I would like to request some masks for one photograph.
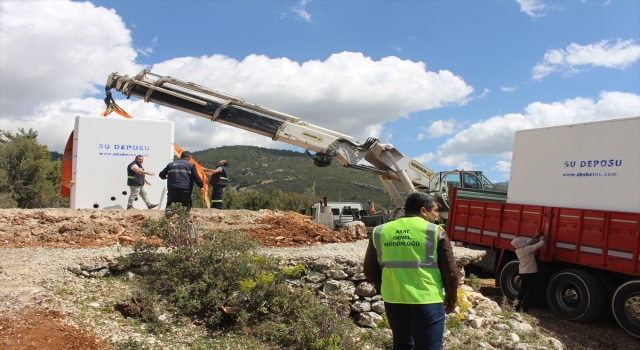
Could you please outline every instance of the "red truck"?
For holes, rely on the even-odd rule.
[[[449,238],[466,246],[487,251],[485,258],[477,265],[496,272],[496,284],[510,301],[516,298],[520,286],[518,271],[519,263],[511,242],[516,237],[532,237],[537,230],[543,234],[547,243],[537,253],[539,270],[536,294],[542,302],[544,298],[554,313],[560,318],[576,322],[590,322],[614,317],[622,328],[636,337],[640,337],[640,208],[640,164],[640,117],[602,122],[523,131],[525,135],[516,135],[511,172],[511,182],[506,202],[469,199],[458,193],[458,187],[450,187],[448,193],[449,202],[446,228]],[[601,136],[614,129],[618,137],[608,142],[611,146],[594,143],[593,130]],[[609,152],[612,162],[606,161],[603,152]],[[597,157],[587,158],[586,153],[593,154],[600,152]],[[577,168],[584,166],[585,170],[571,170],[572,164]],[[591,165],[596,164],[599,168],[586,170]],[[530,144],[519,142],[530,140]]]

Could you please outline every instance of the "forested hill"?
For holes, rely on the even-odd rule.
[[[294,151],[270,149],[251,146],[224,146],[222,147],[192,153],[193,157],[203,166],[209,168],[215,168],[219,160],[224,159],[228,161],[227,171],[231,188],[235,188],[237,191],[258,190],[266,191],[270,186],[287,192],[304,193],[315,186],[316,200],[326,196],[329,201],[356,201],[362,203],[366,207],[368,200],[376,202],[376,209],[391,209],[395,206],[376,175],[342,167],[335,159],[331,166],[323,168],[316,167],[313,162],[306,154]],[[398,184],[397,188],[402,192]]]

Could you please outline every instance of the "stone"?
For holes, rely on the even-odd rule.
[[[95,302],[93,303],[88,304],[88,306],[89,306],[96,309],[100,308],[100,304]]]
[[[477,349],[487,350],[489,349],[493,349],[493,347],[491,345],[484,342],[479,342],[478,345]]]
[[[355,285],[352,281],[348,280],[330,280],[324,285],[323,292],[327,294],[342,293],[348,296],[354,295],[355,291]]]
[[[74,264],[76,265],[71,265],[66,268],[69,271],[73,273],[79,274],[82,270],[80,266],[81,265]]]
[[[484,297],[481,293],[475,292],[466,292],[465,294],[467,298],[472,304],[476,304],[480,302],[481,301],[488,300],[488,298]]]
[[[367,312],[371,311],[371,304],[368,302],[363,300],[359,300],[351,304],[351,310],[358,313]]]
[[[499,331],[506,331],[512,329],[507,325],[502,323],[498,323],[498,324],[493,325],[493,328]]]
[[[516,350],[527,350],[527,346],[521,343],[517,344],[514,348]]]
[[[363,222],[359,221],[353,221],[345,224],[340,231],[340,232],[346,236],[355,239],[362,239],[367,238],[366,226]]]
[[[374,312],[363,312],[358,315],[355,322],[356,324],[367,327],[372,327],[370,328],[376,327],[379,322],[383,320],[382,316],[381,316]]]
[[[320,289],[323,285],[322,283],[305,283],[306,286],[312,290],[316,290]]]
[[[317,283],[322,281],[326,279],[325,275],[324,274],[313,271],[309,271],[305,277],[306,280],[312,283]]]
[[[474,316],[470,318],[469,317],[468,322],[469,324],[472,328],[477,329],[481,328],[483,324],[484,318],[480,317]]]
[[[490,315],[493,313],[497,313],[501,312],[501,310],[499,306],[495,301],[489,300],[484,300],[480,302],[479,302],[475,309],[477,311],[484,311],[488,314]]]
[[[45,233],[45,231],[43,230],[39,230],[40,229],[36,230],[33,230],[31,233],[31,235],[35,236],[39,236]]]
[[[519,322],[515,320],[512,320],[511,323],[512,329],[515,331],[525,332],[529,332],[533,331],[533,327],[532,326],[528,324],[523,322]]]
[[[375,312],[381,314],[385,312],[385,306],[383,301],[376,301],[371,303],[371,309]]]
[[[328,272],[329,277],[333,279],[340,280],[346,279],[348,276],[349,278],[348,274],[343,271],[339,269],[333,269]]]
[[[363,282],[358,285],[355,291],[356,294],[360,296],[369,297],[373,296],[376,294],[376,290],[372,283],[367,282]]]
[[[360,272],[353,275],[350,279],[355,281],[366,280],[366,277],[364,273]]]
[[[510,341],[516,343],[520,342],[520,337],[515,333],[508,333],[507,336]]]
[[[363,272],[363,268],[362,264],[357,264],[356,266],[350,267],[346,269],[347,274],[353,276],[359,273],[361,273]]]
[[[110,275],[110,270],[108,269],[102,269],[100,270],[94,271],[90,273],[91,276],[101,278],[105,277]]]
[[[550,337],[546,339],[552,349],[557,350],[562,350],[565,348],[563,344],[558,340],[554,338]]]
[[[493,346],[494,347],[500,348],[504,341],[504,340],[502,336],[498,336],[489,340],[489,344]]]

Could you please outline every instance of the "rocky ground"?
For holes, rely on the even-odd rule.
[[[189,349],[204,335],[198,327],[188,327],[175,334],[158,337],[145,338],[140,326],[112,312],[113,305],[126,295],[130,286],[126,280],[110,281],[94,278],[82,278],[66,269],[71,265],[92,266],[126,253],[135,240],[142,239],[147,243],[161,245],[159,239],[145,237],[140,229],[141,223],[149,217],[160,218],[164,212],[157,210],[72,210],[62,209],[30,210],[2,209],[0,213],[0,349],[106,349],[114,343],[121,343],[128,339],[140,341],[152,348],[165,348],[165,344],[179,344],[178,348]],[[236,229],[248,232],[260,240],[263,247],[292,249],[306,247],[329,248],[325,251],[339,251],[338,247],[344,243],[355,242],[364,238],[348,231],[335,232],[312,222],[308,217],[292,212],[279,213],[266,210],[255,212],[243,210],[226,211],[194,209],[191,218],[203,229],[217,230]],[[534,319],[527,320],[548,336],[561,340],[567,349],[640,349],[639,341],[611,323],[583,325],[558,320],[549,310],[542,308],[533,310]],[[502,299],[489,279],[482,279],[484,294],[500,304]]]

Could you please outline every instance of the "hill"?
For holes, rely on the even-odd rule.
[[[257,190],[267,191],[271,187],[287,192],[302,193],[315,190],[315,197],[318,201],[323,197],[327,197],[329,201],[354,201],[361,202],[365,208],[369,200],[374,201],[378,210],[395,208],[395,206],[376,175],[342,167],[336,160],[329,166],[324,168],[316,167],[313,162],[306,154],[294,151],[270,149],[252,146],[225,146],[192,153],[193,157],[203,166],[209,168],[215,168],[219,160],[224,159],[228,161],[229,187],[238,191]],[[403,193],[401,186],[397,184],[398,190]]]

